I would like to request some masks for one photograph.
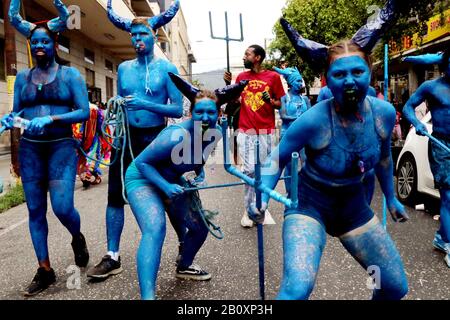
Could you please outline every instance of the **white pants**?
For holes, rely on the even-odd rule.
[[[251,177],[254,177],[255,161],[256,163],[255,154],[255,141],[259,138],[259,149],[260,163],[263,164],[267,157],[270,153],[274,147],[275,143],[275,133],[270,134],[250,135],[240,132],[239,132],[237,136],[237,140],[238,148],[239,155],[243,162],[243,173]],[[244,188],[244,205],[247,212],[249,208],[256,200],[256,196],[255,189],[245,183]]]

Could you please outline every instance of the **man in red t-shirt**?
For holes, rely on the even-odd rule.
[[[242,80],[251,80],[241,94],[240,101],[241,106],[239,120],[239,127],[237,139],[239,156],[243,161],[243,172],[249,176],[254,176],[254,149],[255,141],[258,139],[260,147],[260,155],[261,163],[263,163],[267,155],[270,153],[275,141],[275,109],[280,109],[281,105],[281,99],[285,94],[279,74],[273,71],[263,69],[261,65],[265,57],[265,51],[260,45],[251,45],[246,50],[243,59],[244,67],[249,70],[239,74],[236,79],[236,83]],[[253,221],[249,219],[247,212],[251,204],[255,202],[255,189],[245,184],[245,211],[241,221],[242,227],[253,227]],[[275,224],[269,212],[266,211],[264,224]],[[225,81],[231,81],[231,73],[226,72],[224,76]]]

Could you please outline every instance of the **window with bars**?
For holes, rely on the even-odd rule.
[[[87,68],[85,68],[86,79],[86,83],[87,87],[95,87],[95,72]]]
[[[114,93],[113,86],[113,79],[109,77],[106,77],[106,96],[107,102],[112,96],[113,98]]]
[[[66,53],[70,53],[70,39],[64,36],[60,35],[58,37],[58,49]]]
[[[95,53],[92,51],[88,49],[84,49],[84,61],[91,64],[95,64]]]
[[[113,72],[113,64],[110,60],[106,59],[105,60],[105,69],[111,72]]]

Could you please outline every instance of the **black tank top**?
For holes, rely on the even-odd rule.
[[[23,87],[21,93],[21,108],[28,108],[42,105],[49,106],[53,108],[59,106],[73,108],[73,98],[69,88],[62,78],[62,66],[58,65],[55,79],[49,83],[45,84],[35,84],[32,80],[32,75],[35,68],[32,68],[28,74],[26,83]],[[73,136],[71,124],[57,122],[46,126],[42,135],[32,135],[27,131],[25,129],[23,136],[26,138],[37,140],[50,140]]]
[[[39,105],[72,106],[73,102],[71,94],[69,89],[62,79],[62,68],[59,64],[55,78],[52,82],[45,84],[35,84],[32,80],[32,75],[35,68],[32,68],[28,74],[26,84],[22,90],[21,102],[23,107],[31,107]]]

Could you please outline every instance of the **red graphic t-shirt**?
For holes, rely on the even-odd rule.
[[[246,86],[241,94],[241,107],[239,119],[239,129],[249,134],[254,133],[273,133],[275,128],[275,118],[274,107],[262,99],[262,94],[264,91],[268,91],[271,97],[279,100],[285,94],[279,74],[273,71],[265,70],[257,74],[251,71],[241,72],[236,79],[236,83],[242,80],[250,80],[247,86]]]

